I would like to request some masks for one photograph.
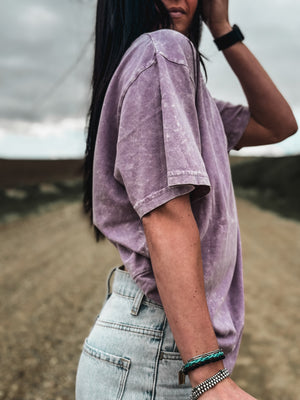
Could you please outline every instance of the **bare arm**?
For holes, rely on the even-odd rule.
[[[142,220],[149,249],[153,269],[157,285],[168,320],[177,345],[184,362],[196,355],[219,348],[211,322],[206,301],[201,254],[201,247],[198,228],[191,209],[189,195],[185,195],[172,200],[149,213]],[[226,379],[204,395],[203,398],[210,399],[222,389],[222,400],[230,399],[249,400],[253,398],[236,386],[230,379]],[[194,370],[189,374],[190,382],[194,386],[213,375],[219,370],[223,368],[223,363],[220,361]]]
[[[237,146],[237,148],[274,143],[282,141],[296,132],[298,128],[294,115],[290,107],[269,76],[255,57],[243,43],[238,43],[223,51],[225,57],[240,82],[247,99],[251,116],[250,121],[243,136]],[[204,14],[204,18],[212,34],[216,39],[232,30],[228,16],[228,0],[203,0]]]
[[[143,223],[156,282],[167,317],[177,345],[184,362],[196,355],[219,348],[211,323],[205,296],[199,232],[190,205],[189,194],[175,199],[158,208],[143,218]],[[210,364],[211,371],[204,371],[203,367],[198,373],[202,372],[204,380],[222,368],[222,363],[215,363],[219,365]]]

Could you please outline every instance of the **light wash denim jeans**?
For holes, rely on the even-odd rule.
[[[145,296],[127,272],[120,267],[113,270],[108,278],[108,293],[106,301],[89,335],[85,341],[77,370],[76,387],[76,400],[187,400],[191,392],[191,387],[188,376],[184,385],[178,385],[178,372],[182,365],[182,361],[162,307]],[[110,294],[110,279],[115,270],[115,275],[112,292]]]

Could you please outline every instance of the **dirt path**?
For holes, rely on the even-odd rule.
[[[86,221],[81,217],[79,204],[74,203],[60,206],[43,214],[0,226],[1,259],[0,257],[0,399],[27,400],[70,400],[74,398],[74,380],[82,343],[98,312],[105,295],[105,282],[108,271],[120,262],[118,255],[112,245],[106,242],[96,244]],[[298,387],[300,375],[299,348],[299,296],[300,224],[283,219],[273,214],[258,209],[244,200],[239,200],[238,204],[244,249],[246,301],[247,316],[244,338],[238,364],[235,373],[235,378],[243,387],[262,400],[299,400]]]

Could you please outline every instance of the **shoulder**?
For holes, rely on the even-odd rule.
[[[196,54],[196,50],[192,42],[184,35],[174,30],[168,29],[163,29],[144,34],[151,38],[154,48],[156,53],[161,55],[168,59],[168,60],[179,64],[183,64],[189,66],[191,62],[193,62]]]
[[[162,56],[171,62],[187,66],[191,71],[194,70],[195,64],[197,61],[196,50],[192,42],[184,35],[174,30],[168,29],[162,29],[156,31],[145,33],[136,38],[127,50],[122,59],[120,65],[134,73],[148,68],[157,61],[158,56]]]
[[[143,71],[150,69],[156,63],[155,50],[153,43],[151,39],[147,34],[143,34],[133,41],[130,46],[126,51],[123,56],[112,78],[112,82],[117,82],[118,90],[122,91],[128,87]]]
[[[123,56],[115,72],[110,85],[110,90],[115,97],[119,93],[122,99],[130,86],[139,79],[145,80],[146,75],[148,80],[159,78],[159,71],[165,71],[165,67],[171,69],[175,64],[184,66],[184,70],[188,73],[191,79],[195,82],[196,74],[196,64],[197,60],[195,47],[191,41],[184,35],[176,31],[168,29],[162,29],[156,31],[144,33],[134,40]],[[166,64],[164,61],[172,63],[174,65]]]

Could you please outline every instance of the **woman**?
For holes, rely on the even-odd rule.
[[[218,400],[249,400],[253,398],[236,385],[229,377],[237,357],[243,327],[244,309],[240,236],[227,151],[244,147],[279,142],[297,131],[297,124],[289,106],[259,63],[242,42],[243,38],[238,28],[230,25],[228,15],[228,0],[130,0],[98,0],[94,73],[85,169],[85,210],[92,218],[98,238],[104,235],[117,246],[125,267],[116,268],[112,295],[109,286],[107,299],[84,345],[77,373],[76,399],[135,400],[200,398]],[[202,20],[206,23],[240,82],[248,101],[248,107],[236,106],[213,99],[207,90],[201,71],[202,59],[197,50],[200,41]]]

